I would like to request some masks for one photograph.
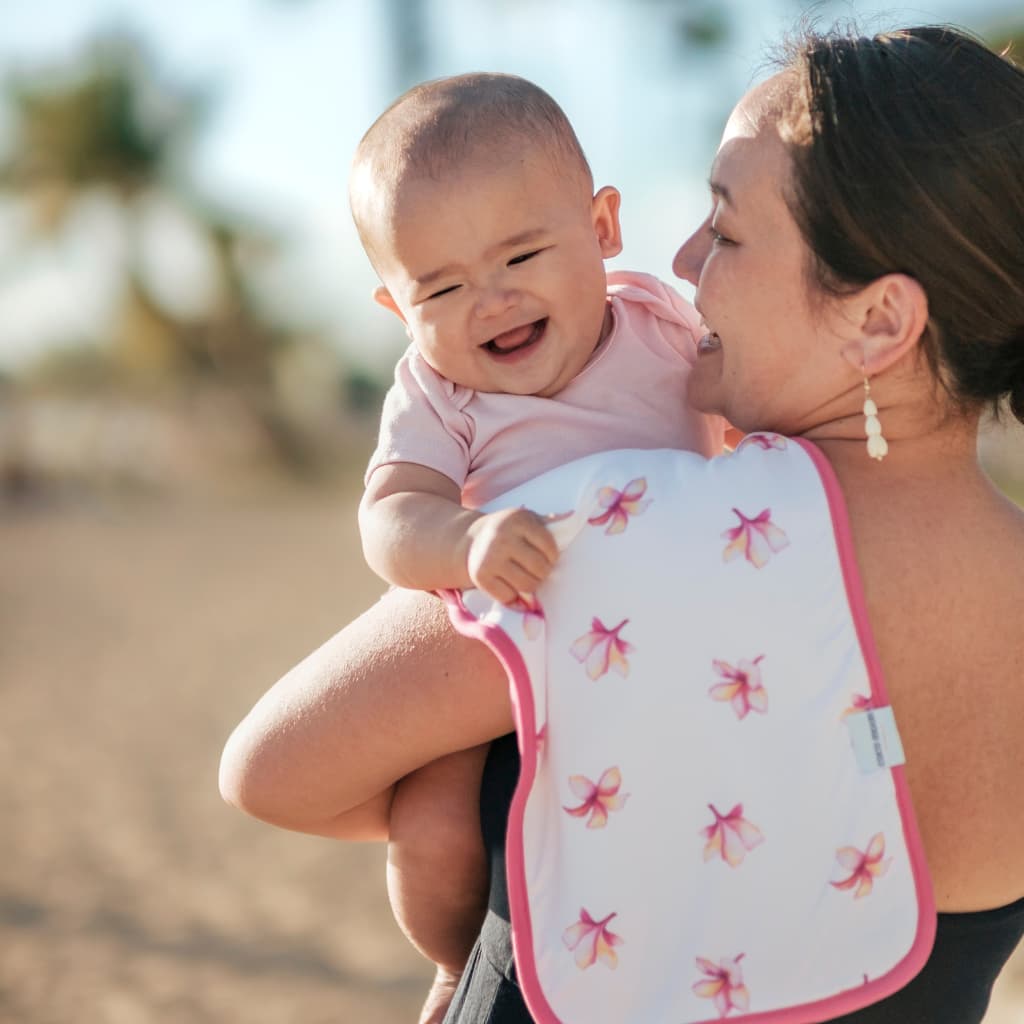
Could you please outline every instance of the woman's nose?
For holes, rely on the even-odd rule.
[[[699,283],[700,274],[711,247],[711,234],[703,223],[680,247],[673,260],[672,267],[674,275],[695,285]]]

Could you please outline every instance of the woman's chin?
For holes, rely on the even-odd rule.
[[[719,372],[707,373],[705,367],[698,363],[692,370],[688,380],[686,398],[688,404],[699,413],[725,415],[726,397],[722,392]]]

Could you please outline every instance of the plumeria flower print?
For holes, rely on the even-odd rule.
[[[742,804],[737,804],[725,815],[720,814],[713,804],[708,804],[716,820],[713,824],[701,830],[707,841],[703,853],[705,863],[717,855],[731,866],[736,867],[741,864],[747,853],[764,841],[764,836],[757,827],[742,817],[743,809]]]
[[[520,594],[508,607],[512,610],[520,612],[523,617],[522,623],[525,636],[530,640],[535,640],[540,636],[544,619],[544,611],[538,599],[533,594]]]
[[[634,650],[633,646],[619,637],[619,633],[630,620],[625,619],[612,629],[605,627],[599,618],[593,617],[590,632],[579,638],[573,643],[570,650],[572,655],[580,662],[585,664],[588,676],[595,681],[613,668],[621,677],[627,677],[629,670],[629,664],[626,656]]]
[[[611,767],[604,772],[596,784],[582,774],[569,777],[569,786],[572,792],[583,801],[579,806],[562,808],[569,814],[575,817],[590,816],[586,826],[592,829],[606,827],[609,811],[620,810],[624,807],[629,794],[619,794],[622,782],[621,773],[618,767]]]
[[[844,719],[850,715],[873,708],[874,704],[871,696],[865,696],[856,692],[852,697],[851,703],[842,713],[840,717]]]
[[[563,941],[568,950],[575,950],[575,962],[580,969],[588,969],[599,959],[608,969],[615,969],[618,964],[618,956],[613,947],[623,944],[624,940],[618,935],[609,930],[608,924],[616,915],[615,911],[599,921],[593,919],[586,909],[581,908],[579,921],[568,928],[563,934]]]
[[[720,660],[713,660],[713,668],[724,680],[710,687],[709,694],[716,701],[730,702],[738,719],[742,720],[752,710],[762,714],[768,710],[768,695],[762,684],[759,664],[764,656],[760,655],[752,661],[741,659],[735,668],[728,663]]]
[[[723,551],[723,560],[727,562],[741,555],[757,568],[762,568],[768,561],[772,553],[777,553],[789,545],[789,541],[783,530],[770,521],[770,508],[763,509],[755,518],[748,518],[737,509],[733,507],[732,512],[740,519],[740,524],[723,532],[722,537],[730,542]]]
[[[598,504],[606,511],[587,519],[590,525],[599,526],[607,524],[605,535],[619,534],[625,530],[630,516],[640,515],[650,504],[652,499],[642,500],[647,488],[646,478],[636,478],[628,483],[622,491],[609,486],[602,487],[597,494]]]
[[[696,958],[697,967],[707,977],[693,985],[693,990],[696,995],[702,998],[712,999],[720,1017],[724,1018],[733,1010],[746,1011],[749,1007],[749,993],[743,979],[740,961],[745,954],[741,953],[735,957],[724,957],[717,964],[710,960],[702,957]]]
[[[855,889],[854,898],[860,899],[870,894],[873,887],[874,879],[885,875],[891,863],[891,858],[883,860],[885,849],[885,841],[882,833],[876,833],[871,839],[867,848],[863,853],[853,846],[843,847],[837,850],[836,858],[840,866],[849,872],[848,876],[838,881],[829,882],[834,888],[841,890]]]
[[[786,438],[778,434],[760,433],[755,433],[745,437],[741,443],[743,445],[748,444],[755,445],[764,450],[785,450],[787,446]]]

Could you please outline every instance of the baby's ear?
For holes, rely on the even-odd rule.
[[[596,193],[592,201],[592,220],[603,258],[609,258],[619,254],[622,249],[621,231],[619,218],[620,192],[612,186],[605,186]]]
[[[406,319],[400,308],[388,290],[383,285],[379,285],[374,291],[373,296],[375,301],[383,307],[391,311],[405,323]]]

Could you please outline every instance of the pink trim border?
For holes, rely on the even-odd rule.
[[[510,691],[521,763],[519,779],[510,805],[506,836],[506,868],[512,929],[512,943],[518,979],[529,1011],[538,1024],[563,1024],[546,999],[536,969],[532,922],[527,894],[524,840],[524,821],[526,804],[536,778],[538,750],[535,707],[530,679],[519,649],[503,628],[494,623],[480,622],[465,606],[460,591],[439,591],[446,604],[449,618],[458,633],[486,644],[502,664],[510,681]]]
[[[521,762],[520,776],[510,805],[506,845],[506,864],[515,964],[526,1004],[537,1024],[565,1024],[549,1004],[537,975],[532,924],[527,894],[523,825],[526,803],[537,773],[536,717],[532,689],[523,658],[513,640],[498,624],[480,622],[465,606],[459,591],[442,591],[452,625],[460,634],[484,642],[498,658],[508,675]],[[891,772],[914,880],[918,909],[918,922],[914,940],[906,955],[886,975],[832,996],[791,1007],[730,1017],[737,1024],[815,1024],[860,1010],[900,990],[919,973],[929,956],[934,942],[937,918],[932,886],[903,768],[893,767]],[[818,447],[801,438],[790,438],[809,456],[825,491],[849,607],[876,706],[888,705],[884,676],[871,629],[845,501],[834,470]],[[721,1018],[716,1016],[693,1024],[719,1024]]]

